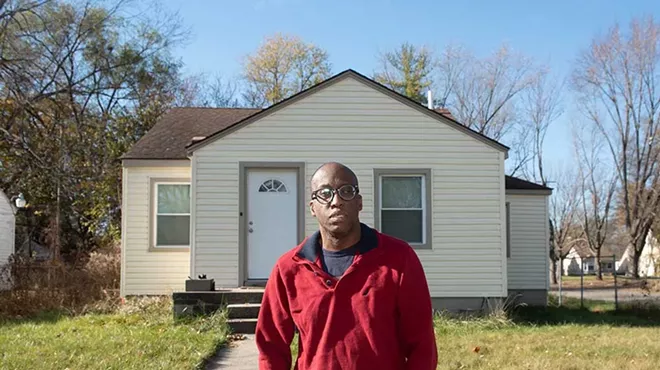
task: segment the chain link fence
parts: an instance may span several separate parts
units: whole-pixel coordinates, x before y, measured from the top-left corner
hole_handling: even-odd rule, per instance
[[[596,257],[572,257],[563,259],[557,268],[562,272],[557,274],[557,283],[551,285],[551,292],[556,295],[558,305],[564,305],[567,299],[574,300],[579,300],[581,307],[585,307],[587,302],[601,302],[613,304],[615,309],[625,306],[655,305],[660,308],[660,276],[643,276],[635,279],[629,272],[629,267],[619,260],[614,254],[610,256],[601,256],[599,270]]]

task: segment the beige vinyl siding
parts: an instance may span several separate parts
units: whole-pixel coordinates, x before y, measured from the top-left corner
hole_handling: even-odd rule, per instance
[[[15,217],[8,198],[2,193],[0,193],[0,291],[9,288],[7,271],[4,268],[8,262],[9,256],[14,253],[15,229]]]
[[[506,199],[510,204],[511,255],[508,266],[508,279],[509,289],[548,289],[549,268],[548,263],[549,256],[548,243],[548,221],[547,196],[541,195],[519,195],[507,194]]]
[[[165,294],[184,289],[185,281],[189,274],[190,256],[189,251],[149,251],[151,223],[150,197],[152,197],[150,179],[155,178],[180,179],[184,181],[190,181],[190,167],[125,167],[123,171],[123,185],[124,193],[123,197],[122,258],[122,272],[121,295]]]
[[[305,198],[309,200],[309,180],[313,171],[325,161],[339,161],[351,167],[359,178],[364,207],[361,217],[362,221],[373,226],[374,219],[373,198],[374,188],[373,169],[402,168],[432,169],[432,190],[426,193],[432,197],[432,250],[417,250],[428,277],[432,295],[438,297],[502,296],[506,291],[505,241],[501,224],[503,217],[503,155],[495,149],[349,77],[201,148],[194,152],[196,191],[193,201],[196,209],[195,248],[195,274],[205,273],[216,279],[216,285],[230,287],[238,285],[239,201],[239,161],[305,161]],[[307,235],[317,230],[316,220],[310,216],[306,206],[305,231]]]

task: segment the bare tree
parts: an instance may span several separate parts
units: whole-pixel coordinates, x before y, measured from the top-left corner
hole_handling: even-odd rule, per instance
[[[615,173],[609,163],[602,159],[603,143],[599,140],[599,136],[596,128],[592,126],[588,127],[576,127],[573,135],[574,139],[574,148],[579,164],[579,171],[581,215],[581,223],[585,238],[590,251],[596,255],[596,272],[598,280],[602,280],[601,261],[602,247],[610,236],[612,227],[611,212],[617,181]]]
[[[567,255],[573,245],[583,239],[579,222],[579,205],[578,198],[579,186],[573,169],[569,168],[557,170],[557,177],[554,192],[550,199],[550,252],[550,258],[552,263],[551,274],[553,283],[557,284],[557,273],[563,273],[558,270],[558,262],[562,261]]]
[[[580,54],[574,73],[574,85],[579,95],[579,102],[590,123],[596,127],[607,147],[614,164],[621,192],[619,208],[623,224],[633,250],[632,275],[639,278],[639,259],[645,244],[646,237],[656,217],[656,211],[660,205],[660,184],[658,132],[660,93],[656,88],[660,82],[659,64],[660,60],[660,26],[651,18],[631,21],[628,32],[623,32],[617,24],[603,38],[595,38],[589,48]]]
[[[238,98],[238,85],[232,80],[223,78],[221,75],[217,74],[210,79],[206,74],[189,75],[181,81],[179,91],[180,91],[174,104],[176,106],[214,107],[215,108],[237,108],[243,106]]]
[[[529,154],[529,166],[522,158],[515,162],[522,165],[521,169],[527,178],[532,179],[540,183],[545,186],[548,182],[547,173],[544,161],[544,153],[543,149],[547,132],[550,125],[558,119],[563,114],[562,95],[563,84],[550,75],[549,71],[545,70],[540,73],[538,77],[521,95],[522,98],[521,107],[523,118],[522,126],[529,130],[529,135],[522,136],[531,142]],[[515,174],[516,168],[513,169]]]
[[[514,53],[508,46],[503,45],[490,56],[483,58],[478,58],[462,46],[449,45],[438,56],[437,69],[438,75],[435,81],[437,99],[435,103],[449,109],[459,122],[485,135],[508,144],[511,149],[511,157],[507,171],[510,175],[515,175],[526,168],[534,158],[533,136],[534,132],[528,112],[529,108],[524,99],[525,95],[534,96],[530,91],[535,86],[540,86],[537,92],[545,99],[548,95],[546,81],[538,82],[544,71],[529,58],[519,53]],[[538,118],[547,121],[554,119],[554,111],[547,112],[549,107],[541,107],[543,117]],[[554,101],[545,102],[554,109]]]
[[[502,46],[492,55],[484,59],[479,59],[461,47],[451,46],[439,58],[439,74],[437,83],[440,87],[439,96],[461,123],[496,140],[501,139],[520,119],[516,105],[519,94],[530,87],[538,77],[538,72],[532,61],[520,54],[514,53],[506,46]]]
[[[243,73],[247,86],[244,96],[248,103],[256,107],[273,104],[314,85],[329,77],[331,72],[331,65],[326,51],[313,44],[306,42],[295,36],[277,34],[267,38],[262,46],[253,54],[247,56],[243,64],[244,71]]]
[[[379,57],[380,70],[374,74],[374,80],[418,102],[428,104],[425,92],[432,86],[432,75],[437,64],[434,56],[432,52],[429,48],[424,46],[418,47],[407,42],[402,44],[394,50],[383,53]]]

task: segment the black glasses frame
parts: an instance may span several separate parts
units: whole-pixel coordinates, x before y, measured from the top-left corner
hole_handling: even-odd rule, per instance
[[[322,204],[327,204],[331,203],[334,199],[335,195],[339,196],[339,197],[345,201],[350,201],[354,199],[359,193],[359,188],[357,185],[347,184],[343,185],[337,189],[329,187],[325,187],[315,190],[311,195],[311,199],[315,200]],[[349,187],[353,190],[353,195],[351,198],[347,198],[343,197],[340,193],[340,189],[344,188]],[[318,197],[318,192],[326,190],[324,191],[331,190],[331,195],[329,200],[322,199]]]

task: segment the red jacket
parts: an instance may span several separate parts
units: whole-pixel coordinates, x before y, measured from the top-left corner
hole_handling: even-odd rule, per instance
[[[426,370],[437,369],[437,355],[430,295],[424,271],[416,253],[407,243],[381,233],[362,224],[362,236],[354,262],[339,280],[322,271],[319,259],[319,232],[314,234],[278,259],[267,282],[258,320],[255,337],[259,352],[259,370],[291,370],[292,355],[289,349],[296,327],[299,332],[299,352],[295,368],[300,370],[315,369],[331,370],[336,369],[403,369]]]

